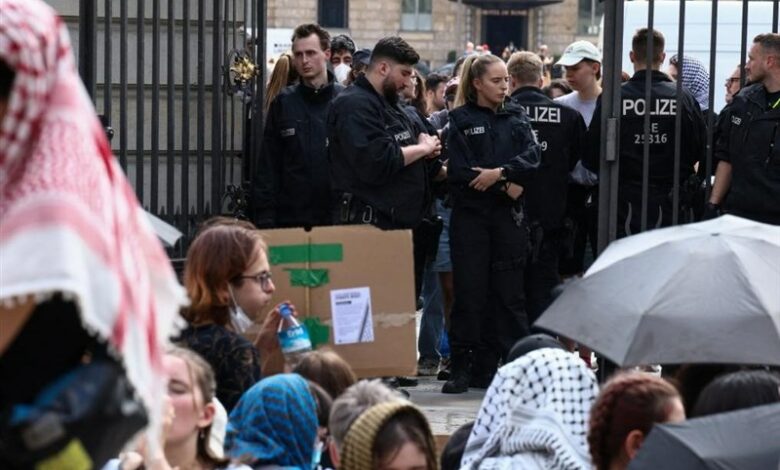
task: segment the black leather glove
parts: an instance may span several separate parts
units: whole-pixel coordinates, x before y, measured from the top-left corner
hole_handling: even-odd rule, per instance
[[[710,220],[718,217],[722,215],[721,209],[720,205],[709,202],[705,205],[702,216],[702,220]]]

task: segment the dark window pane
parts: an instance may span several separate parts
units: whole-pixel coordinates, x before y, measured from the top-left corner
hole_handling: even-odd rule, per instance
[[[418,6],[419,10],[418,12],[422,14],[431,14],[432,12],[432,0],[418,0]]]
[[[322,27],[339,28],[348,28],[347,19],[347,0],[319,0],[318,18],[318,22]]]
[[[416,10],[417,0],[403,0],[402,5],[402,13],[407,14],[416,14],[417,12]]]

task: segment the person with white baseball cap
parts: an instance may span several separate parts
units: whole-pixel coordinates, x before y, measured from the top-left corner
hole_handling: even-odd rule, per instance
[[[602,91],[599,81],[601,77],[601,54],[597,47],[588,41],[576,41],[568,46],[556,65],[562,65],[565,69],[565,77],[574,92],[555,99],[560,103],[573,108],[581,113],[587,126],[589,126],[595,109],[597,100]]]

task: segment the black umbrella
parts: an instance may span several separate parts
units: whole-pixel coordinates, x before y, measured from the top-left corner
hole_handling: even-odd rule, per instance
[[[684,470],[710,469],[727,470],[775,470],[780,469],[780,403],[750,408],[727,413],[716,414],[673,424],[655,425],[636,456],[629,465],[629,470],[645,469]]]

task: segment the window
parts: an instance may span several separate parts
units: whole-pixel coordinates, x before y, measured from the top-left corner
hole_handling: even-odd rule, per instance
[[[432,30],[432,0],[402,0],[401,30],[409,31],[428,31]]]
[[[348,0],[318,0],[318,23],[325,28],[348,28]]]
[[[598,0],[579,0],[578,31],[578,35],[586,35],[595,36],[599,34],[601,19],[604,13],[604,5],[602,1]]]

